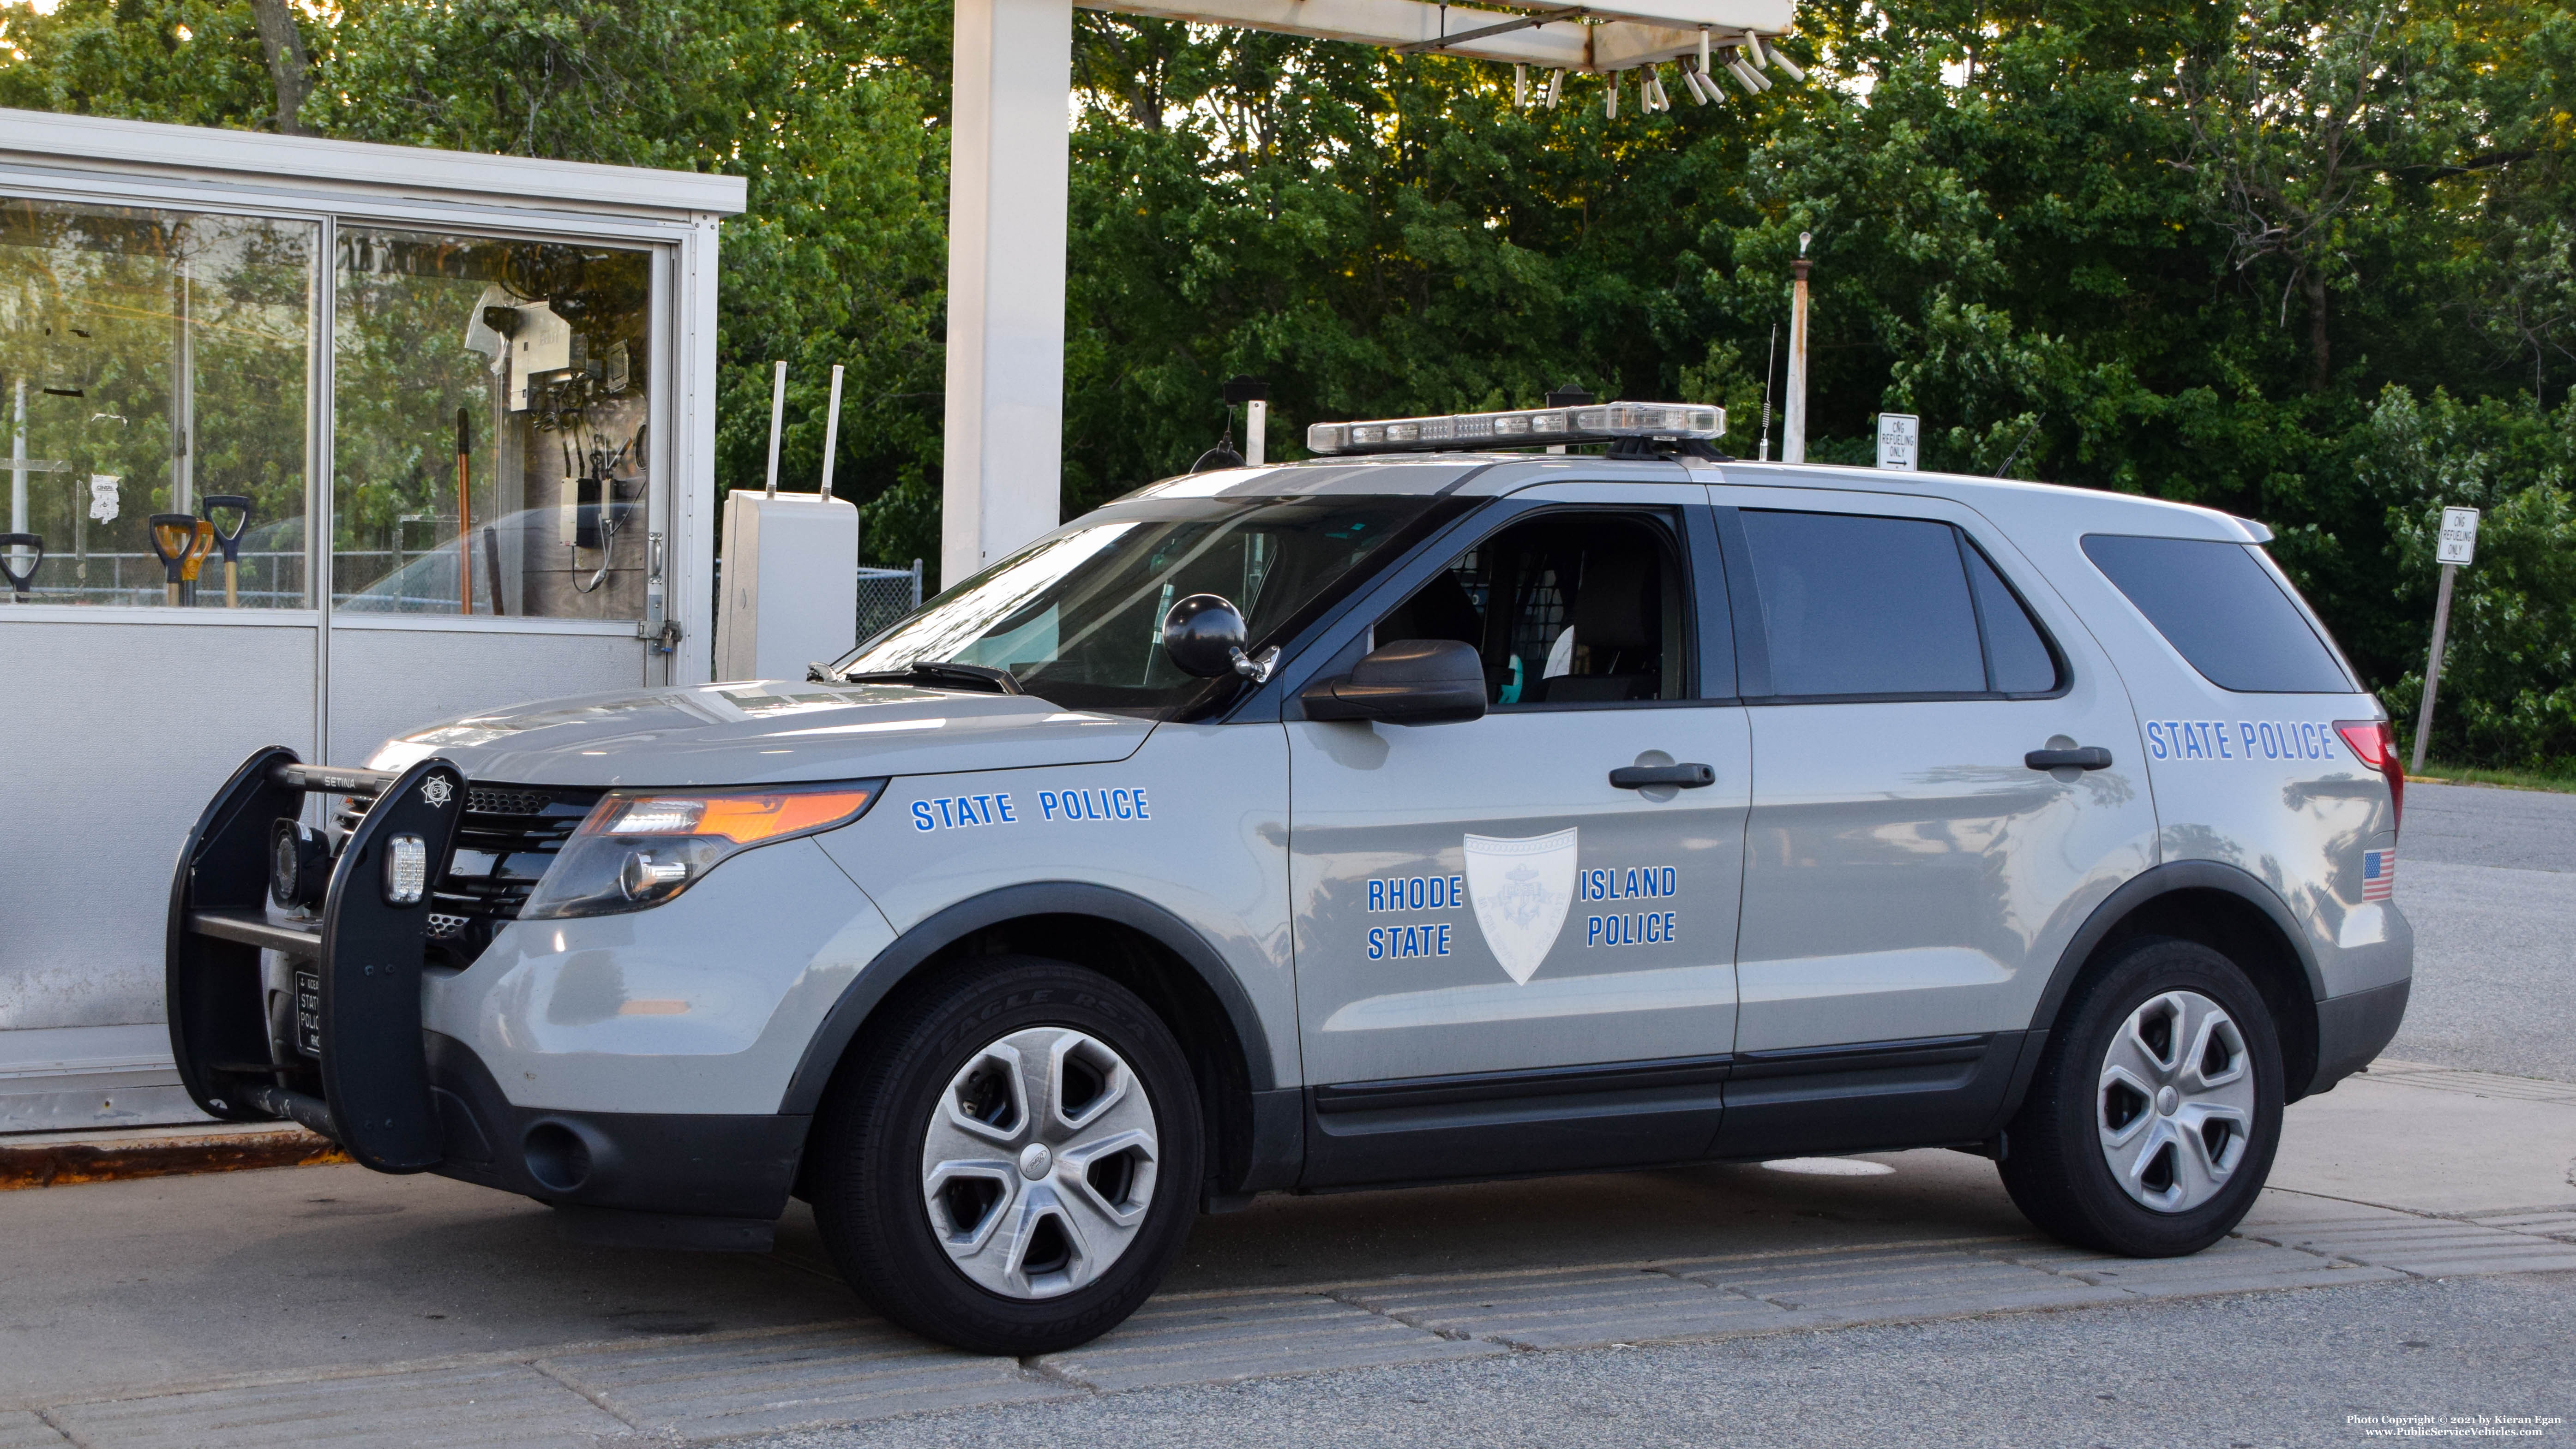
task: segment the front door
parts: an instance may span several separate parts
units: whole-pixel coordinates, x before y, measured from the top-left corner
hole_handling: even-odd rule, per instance
[[[1391,584],[1367,645],[1433,637],[1474,643],[1488,666],[1490,712],[1479,721],[1412,727],[1294,720],[1289,724],[1295,945],[1305,1072],[1316,1088],[1309,1182],[1394,1181],[1532,1168],[1675,1160],[1701,1155],[1715,1127],[1719,1077],[1735,1030],[1734,938],[1749,760],[1745,713],[1730,700],[1706,700],[1687,519],[1666,488],[1628,487],[1634,507],[1599,485],[1571,489],[1583,506],[1522,503],[1438,570]],[[1609,775],[1621,766],[1704,763],[1715,783],[1698,788],[1614,786]]]
[[[1921,498],[1719,488],[1719,518],[1732,568],[1756,769],[1739,944],[1742,1005],[1724,1148],[1728,1155],[1834,1150],[1987,1133],[2058,952],[2096,904],[2153,860],[2155,821],[2128,696],[2104,654],[2001,534],[1967,508]],[[2106,749],[2107,768],[2032,768],[2031,751]]]

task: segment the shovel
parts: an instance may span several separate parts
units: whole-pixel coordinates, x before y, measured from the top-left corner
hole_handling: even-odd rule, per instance
[[[29,533],[0,534],[0,577],[6,580],[16,600],[23,601],[29,598],[32,584],[45,556],[44,542],[41,536]],[[29,561],[23,574],[13,567],[12,558],[18,550],[30,550],[33,556]]]
[[[170,607],[178,606],[181,595],[182,568],[194,546],[195,530],[199,521],[193,514],[153,514],[149,520],[149,540],[154,554],[165,567],[165,600]]]
[[[204,560],[213,552],[217,535],[212,523],[202,518],[191,519],[193,527],[191,543],[182,561],[181,574],[181,603],[192,607],[196,603],[198,577]]]
[[[227,608],[237,608],[238,544],[251,519],[253,500],[245,495],[218,495],[206,495],[201,504],[201,517],[213,528],[215,542],[221,549],[224,560],[225,603]],[[228,531],[214,518],[219,509],[237,512],[236,521]]]

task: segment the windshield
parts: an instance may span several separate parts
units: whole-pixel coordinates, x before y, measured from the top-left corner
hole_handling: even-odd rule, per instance
[[[1222,595],[1245,614],[1251,651],[1282,640],[1306,616],[1339,598],[1397,551],[1386,546],[1417,523],[1453,511],[1434,498],[1385,496],[1318,499],[1152,500],[1105,509],[1037,542],[947,591],[840,663],[841,675],[900,674],[927,664],[960,664],[1007,672],[1022,691],[1069,708],[1172,714],[1231,685],[1191,676],[1173,664],[1160,645],[1160,622],[1175,600],[1198,592]]]

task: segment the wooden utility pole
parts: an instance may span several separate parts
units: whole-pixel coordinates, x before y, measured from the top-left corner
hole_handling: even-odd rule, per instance
[[[2472,563],[2480,512],[2473,508],[2445,508],[2436,552],[2441,568],[2430,648],[2409,773],[2420,775],[2424,768],[2446,642],[2448,620],[2457,568]]]
[[[1809,259],[1804,255],[1811,235],[1802,231],[1799,238],[1800,254],[1792,263],[1793,299],[1787,381],[1783,423],[1782,462],[1795,464],[1804,462],[1807,414]]]

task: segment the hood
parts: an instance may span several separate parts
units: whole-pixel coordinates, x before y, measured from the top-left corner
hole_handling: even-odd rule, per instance
[[[1118,762],[1134,752],[1153,727],[1149,720],[1060,709],[1042,699],[893,685],[754,681],[575,697],[469,715],[396,737],[375,752],[370,767],[399,770],[430,756],[449,758],[472,780],[534,785],[667,787],[778,784],[1003,768]]]

